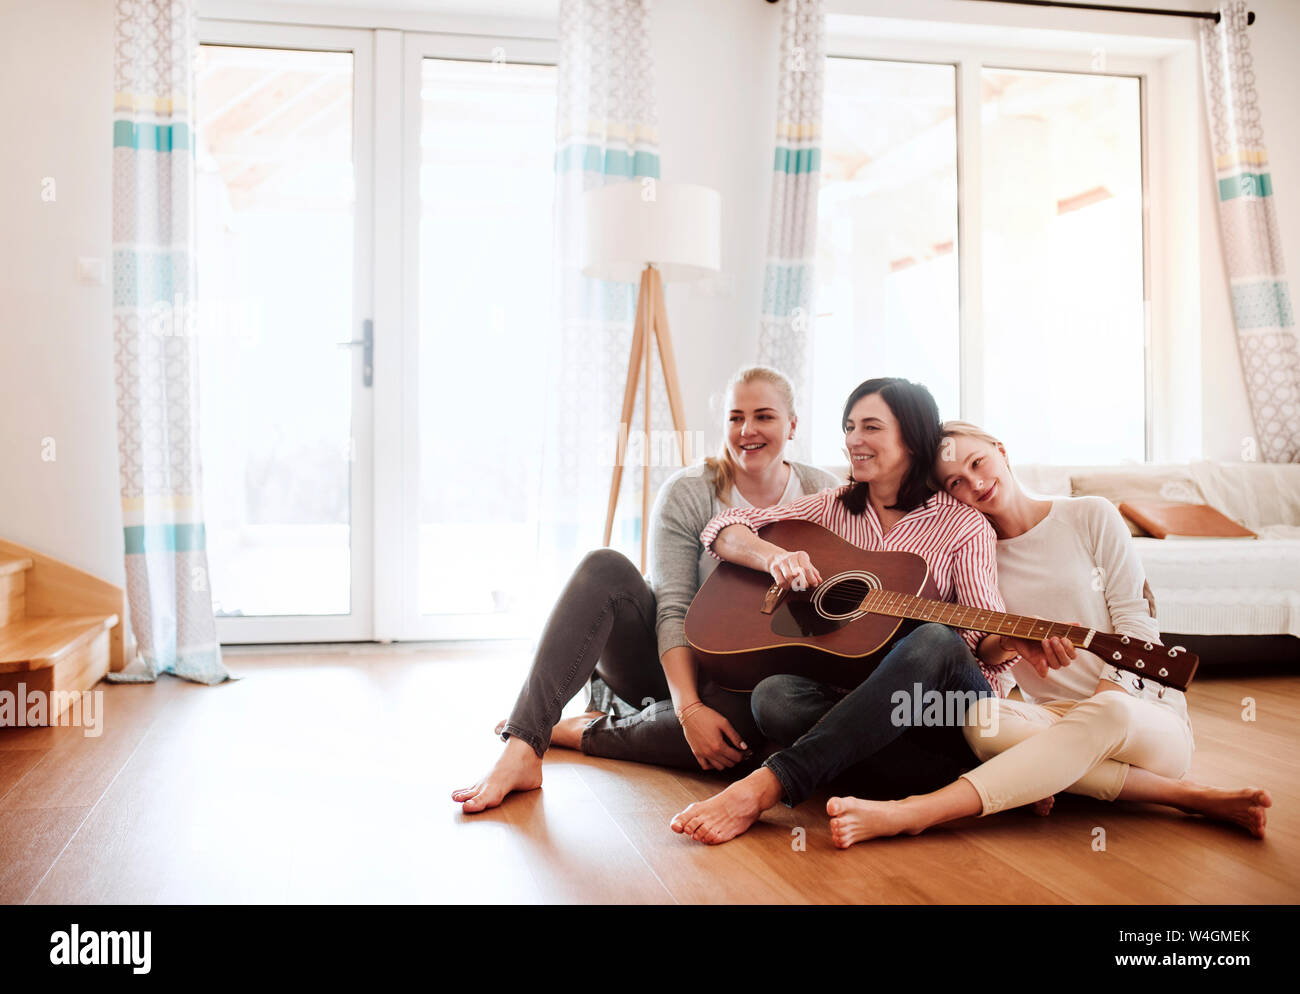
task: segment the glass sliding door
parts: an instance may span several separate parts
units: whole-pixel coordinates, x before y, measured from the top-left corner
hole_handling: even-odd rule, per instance
[[[196,68],[196,129],[199,181],[198,197],[199,318],[204,488],[212,589],[223,642],[328,640],[370,637],[369,404],[366,349],[342,343],[363,339],[368,307],[368,49],[369,33],[260,25],[221,27],[222,37],[202,44]],[[245,34],[258,45],[239,43]]]
[[[414,229],[406,242],[415,251],[407,297],[416,314],[407,320],[412,396],[403,407],[416,426],[405,460],[411,498],[406,638],[517,637],[532,634],[537,604],[538,487],[547,384],[543,376],[551,308],[556,72],[548,44],[464,42],[450,49],[447,39],[408,37],[407,202],[403,215]]]

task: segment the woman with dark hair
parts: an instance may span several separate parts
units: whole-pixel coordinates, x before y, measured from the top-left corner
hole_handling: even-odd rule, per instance
[[[706,843],[722,843],[742,833],[768,808],[781,801],[793,808],[819,786],[848,771],[859,794],[899,796],[941,786],[977,763],[961,732],[966,716],[954,707],[952,726],[908,727],[894,721],[901,700],[952,692],[957,703],[995,694],[1004,698],[1013,685],[998,638],[928,622],[898,641],[868,678],[850,692],[792,674],[767,678],[758,684],[751,697],[752,716],[764,737],[786,747],[770,756],[757,770],[708,800],[690,805],[672,819],[671,829]],[[706,549],[720,559],[768,572],[780,586],[797,590],[817,586],[822,578],[806,552],[781,548],[757,536],[757,528],[785,519],[817,523],[866,551],[904,551],[921,555],[942,599],[994,612],[1006,610],[997,586],[995,534],[986,517],[947,493],[937,492],[929,483],[939,444],[941,424],[933,397],[923,385],[899,378],[875,378],[858,385],[844,405],[843,427],[852,476],[846,485],[779,507],[728,510],[712,519],[700,537]]]

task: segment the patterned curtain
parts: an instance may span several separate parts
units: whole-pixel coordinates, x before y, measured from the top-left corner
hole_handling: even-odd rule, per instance
[[[1207,110],[1215,160],[1220,221],[1241,362],[1258,445],[1246,448],[1246,455],[1268,462],[1300,462],[1300,353],[1279,236],[1247,30],[1247,4],[1240,0],[1223,5],[1221,22],[1202,21],[1201,47]]]
[[[579,260],[585,222],[583,191],[609,183],[638,182],[649,192],[659,172],[654,70],[649,38],[649,0],[562,0],[559,11],[559,58],[554,210],[554,313],[542,479],[540,555],[552,581],[568,573],[582,553],[600,545],[618,437],[618,424],[629,358],[638,284],[594,280],[581,275]],[[620,496],[611,544],[637,562],[640,555],[642,468],[638,451],[629,449]],[[653,369],[652,431],[670,428],[671,420],[660,370]],[[674,467],[654,467],[650,487],[657,488]],[[639,391],[632,433],[640,432],[642,399]]]
[[[822,0],[783,0],[779,74],[777,128],[769,222],[768,245],[760,323],[758,361],[784,371],[794,384],[796,394],[808,408],[809,359],[813,292],[813,269],[817,229],[817,205],[820,171],[825,51],[825,21]]]
[[[113,305],[120,469],[125,535],[127,594],[140,657],[112,680],[146,682],[165,672],[210,685],[228,679],[215,633],[200,503],[194,249],[193,59],[196,49],[194,0],[116,0],[113,144]]]

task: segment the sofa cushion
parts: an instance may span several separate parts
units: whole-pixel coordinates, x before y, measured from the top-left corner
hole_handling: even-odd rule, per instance
[[[1116,505],[1128,501],[1158,501],[1197,504],[1208,503],[1187,466],[1135,465],[1112,468],[1079,469],[1071,473],[1071,491],[1074,496],[1093,495],[1105,497]],[[1126,517],[1125,521],[1133,535],[1142,536],[1147,534],[1141,527]]]

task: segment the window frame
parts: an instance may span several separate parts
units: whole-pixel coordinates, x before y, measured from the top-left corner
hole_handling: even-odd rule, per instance
[[[1170,379],[1160,371],[1170,364],[1170,273],[1165,267],[1152,264],[1167,243],[1165,183],[1152,183],[1152,176],[1165,178],[1171,160],[1178,160],[1163,147],[1166,76],[1164,61],[1154,50],[1150,55],[1105,53],[1102,67],[1096,67],[1099,49],[1094,36],[1080,35],[1077,49],[1050,49],[1007,47],[967,42],[930,42],[897,37],[869,38],[847,33],[828,33],[826,57],[952,65],[956,76],[958,283],[960,362],[959,385],[960,417],[978,424],[984,422],[986,360],[983,335],[982,168],[981,71],[986,68],[1128,77],[1138,79],[1142,133],[1140,137],[1143,208],[1144,390],[1143,462],[1162,457],[1163,439],[1160,422],[1171,415],[1158,406],[1157,391]],[[1161,47],[1168,49],[1168,39],[1161,39]]]

